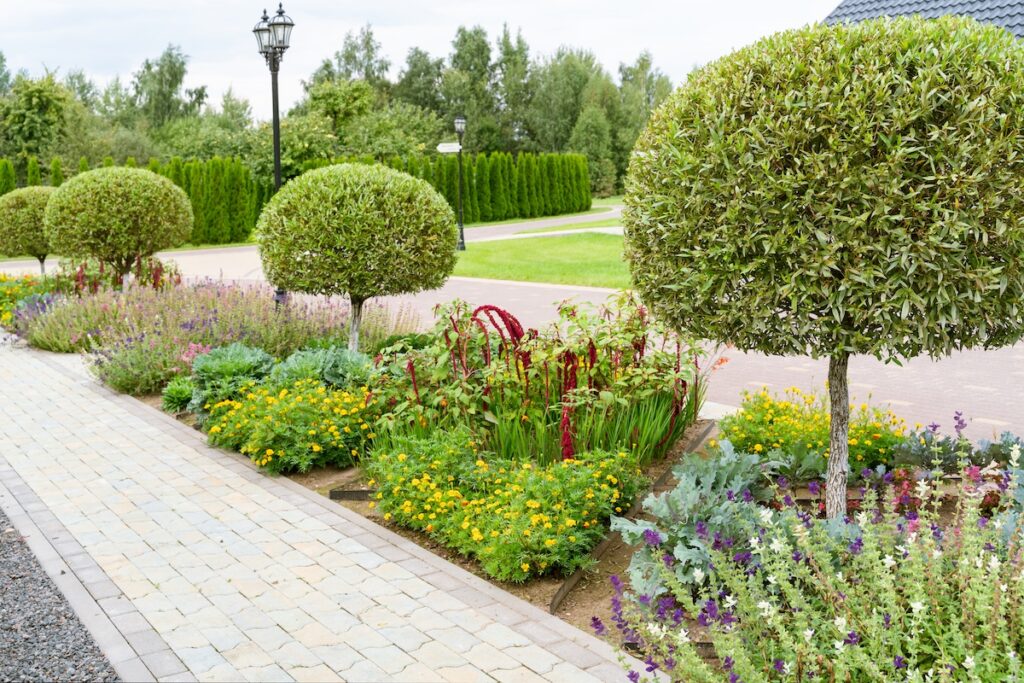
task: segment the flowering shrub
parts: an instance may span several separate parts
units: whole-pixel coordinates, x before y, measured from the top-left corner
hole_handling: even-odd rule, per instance
[[[465,429],[452,432],[440,431],[428,438],[397,438],[385,449],[376,449],[365,465],[378,487],[377,501],[385,518],[407,527],[427,532],[446,546],[479,560],[484,571],[499,580],[520,581],[554,571],[570,572],[586,563],[588,551],[605,536],[608,516],[627,508],[643,482],[634,459],[621,452],[615,455],[603,452],[583,453],[572,459],[541,465],[522,460],[502,458],[481,450]]]
[[[767,390],[744,392],[739,411],[721,420],[719,426],[723,438],[727,438],[739,451],[762,454],[778,451],[772,459],[779,459],[778,453],[784,454],[790,463],[784,470],[787,475],[798,479],[815,478],[824,473],[828,459],[830,420],[827,400],[824,396],[806,393],[794,387],[786,390],[783,397],[771,395]],[[863,468],[892,463],[894,448],[904,440],[906,432],[905,422],[890,411],[863,404],[851,407],[849,423],[849,457],[852,470],[859,471]]]
[[[192,364],[192,379],[195,389],[188,409],[203,417],[213,404],[236,398],[245,388],[250,387],[269,374],[274,365],[274,358],[261,349],[253,348],[238,342],[225,346],[216,348],[195,358]]]
[[[753,521],[743,532],[750,550],[712,549],[713,570],[696,596],[669,569],[662,572],[670,594],[656,600],[648,596],[629,597],[618,581],[612,616],[620,636],[646,654],[647,671],[664,670],[675,680],[744,682],[765,681],[972,681],[1020,680],[1020,653],[1024,645],[1024,565],[1019,554],[1020,506],[1024,499],[1019,445],[1014,447],[999,488],[1013,492],[1014,506],[991,520],[980,514],[985,489],[965,472],[954,517],[940,516],[941,497],[935,481],[919,480],[913,493],[922,501],[918,512],[897,513],[896,492],[888,489],[881,500],[871,488],[855,520],[818,521],[793,506],[778,512],[750,503]],[[702,625],[720,662],[716,665],[701,657],[690,639],[690,619]],[[601,633],[607,628],[597,619],[594,625]]]
[[[310,468],[328,465],[347,466],[355,462],[375,437],[372,425],[378,415],[377,406],[366,387],[350,390],[330,390],[318,381],[307,379],[296,381],[292,387],[276,390],[263,386],[250,386],[238,400],[226,400],[212,405],[207,423],[210,443],[239,451],[270,472],[307,472]]]
[[[426,434],[433,430],[468,426],[487,449],[507,459],[530,455],[541,462],[573,457],[576,452],[626,449],[644,463],[664,454],[696,418],[702,396],[701,375],[695,364],[695,351],[685,342],[650,319],[642,305],[628,294],[612,300],[595,313],[581,307],[562,305],[560,321],[544,331],[524,330],[516,318],[502,309],[486,305],[473,310],[460,301],[440,310],[432,342],[421,349],[400,347],[384,359],[386,370],[378,386],[388,408],[386,419],[398,432]]]

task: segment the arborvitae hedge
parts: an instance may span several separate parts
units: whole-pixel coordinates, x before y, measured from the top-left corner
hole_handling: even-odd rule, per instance
[[[30,156],[27,161],[26,182],[26,186],[37,186],[42,184],[41,171],[37,157],[33,156]]]
[[[64,176],[62,168],[62,163],[60,157],[55,157],[51,160],[50,169],[50,185],[54,187],[58,187],[64,182]]]
[[[15,170],[13,163],[6,159],[0,159],[0,195],[4,194],[17,188]]]
[[[543,154],[521,153],[515,158],[509,153],[496,152],[488,154],[478,154],[475,158],[464,156],[463,196],[465,222],[509,220],[587,211],[591,205],[591,195],[585,157],[577,154]],[[457,212],[458,161],[456,155],[433,155],[388,159],[382,163],[425,180],[441,193]],[[304,170],[339,163],[379,163],[373,157],[361,156],[318,161],[308,164]]]

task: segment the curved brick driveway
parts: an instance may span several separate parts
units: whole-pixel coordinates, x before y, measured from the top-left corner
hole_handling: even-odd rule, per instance
[[[207,447],[203,436],[133,399],[111,393],[87,376],[76,356],[56,356],[17,348],[0,343],[0,503],[125,680],[152,680],[551,681],[623,680],[623,673],[612,650],[602,642],[497,589],[377,525],[285,479],[271,479],[255,471],[247,460]]]

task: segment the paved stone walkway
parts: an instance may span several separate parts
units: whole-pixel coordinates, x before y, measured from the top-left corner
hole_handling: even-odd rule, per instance
[[[24,536],[124,680],[560,681],[621,680],[624,673],[608,645],[521,601],[348,510],[285,479],[262,476],[244,458],[206,447],[203,435],[130,398],[107,391],[86,374],[77,357],[50,355],[18,348],[0,344],[0,506]]]

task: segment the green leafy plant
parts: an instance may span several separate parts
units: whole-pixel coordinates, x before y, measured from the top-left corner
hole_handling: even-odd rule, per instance
[[[379,489],[376,501],[386,520],[430,534],[445,545],[478,560],[486,573],[500,580],[517,582],[556,571],[569,572],[587,564],[589,550],[605,536],[608,517],[628,507],[643,482],[634,460],[625,453],[590,452],[573,459],[538,466],[526,459],[505,459],[481,450],[467,430],[437,431],[425,438],[402,437],[375,451],[364,466]]]
[[[1019,558],[1020,446],[1015,446],[1008,469],[997,473],[1002,487],[1016,494],[1006,510],[990,519],[982,515],[984,486],[965,469],[954,514],[943,513],[943,491],[937,480],[918,480],[912,489],[921,502],[917,509],[898,514],[898,492],[884,488],[882,497],[870,488],[855,520],[816,520],[798,508],[788,506],[777,512],[750,502],[749,522],[739,536],[750,539],[748,550],[712,549],[713,570],[697,596],[666,567],[660,572],[671,593],[656,601],[633,600],[618,581],[612,616],[620,636],[646,656],[647,671],[662,671],[673,680],[700,683],[726,679],[748,681],[929,681],[972,682],[1014,680],[1021,676],[1020,650],[1024,645],[1024,601],[1020,589],[1024,571]],[[716,659],[703,657],[689,633],[695,621],[711,644]],[[603,633],[606,626],[597,620],[594,626]]]
[[[191,377],[187,376],[178,376],[171,380],[164,389],[162,393],[162,407],[164,411],[173,414],[177,414],[185,412],[193,397],[194,387]]]
[[[309,171],[288,183],[263,209],[257,228],[260,253],[267,278],[277,287],[314,294],[347,294],[351,304],[349,349],[358,350],[363,305],[367,298],[418,291],[440,286],[454,268],[456,239],[454,214],[444,200],[426,182],[382,166],[343,164]]]
[[[1020,303],[1024,296],[1024,223],[1016,219],[1024,210],[1024,79],[1024,48],[1008,31],[964,17],[945,16],[932,21],[916,17],[816,25],[772,35],[699,69],[654,113],[632,156],[625,199],[626,250],[636,288],[658,317],[696,337],[731,343],[741,350],[829,357],[831,426],[827,505],[830,517],[843,515],[848,464],[848,360],[852,354],[869,354],[884,360],[943,354],[965,347],[993,348],[1016,343],[1024,334]]]
[[[53,192],[45,214],[45,228],[52,250],[66,256],[96,257],[122,276],[129,273],[133,264],[141,257],[147,257],[160,250],[181,244],[187,239],[192,228],[193,216],[187,195],[169,180],[148,170],[108,167],[81,173],[68,180]]]
[[[642,503],[646,518],[636,520],[620,517],[612,518],[611,530],[620,532],[624,541],[639,548],[631,557],[628,573],[633,591],[654,598],[665,592],[664,570],[669,570],[678,584],[699,588],[712,573],[712,551],[730,548],[755,519],[755,509],[748,503],[753,500],[765,500],[771,497],[770,478],[777,468],[777,463],[766,462],[756,454],[737,453],[728,443],[724,443],[720,451],[710,458],[692,454],[672,469],[678,483],[671,491],[647,497]]]
[[[333,347],[325,349],[310,349],[297,351],[273,368],[268,379],[270,386],[286,387],[301,379],[312,379],[335,387],[342,388],[367,385],[372,372],[372,361],[367,355],[344,348]]]
[[[290,387],[279,389],[264,385],[256,386],[246,385],[236,400],[224,400],[212,405],[207,425],[210,443],[239,451],[272,473],[305,472],[314,467],[351,465],[360,457],[375,437],[372,426],[377,416],[377,407],[365,386],[351,391],[330,389],[314,379],[300,379]]]
[[[229,345],[213,349],[207,353],[196,356],[192,362],[192,381],[195,389],[188,409],[199,415],[207,413],[213,404],[235,398],[246,388],[269,375],[274,365],[274,358],[264,351],[237,342]]]
[[[39,261],[41,273],[45,275],[45,260],[51,250],[43,225],[43,218],[48,201],[55,188],[42,186],[33,186],[12,191],[0,196],[0,254],[15,256],[29,255]]]

